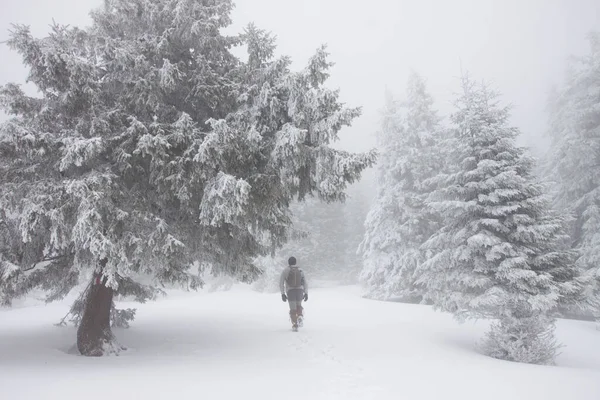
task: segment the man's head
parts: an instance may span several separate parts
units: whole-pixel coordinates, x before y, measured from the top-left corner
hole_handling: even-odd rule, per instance
[[[296,258],[292,256],[288,260],[288,264],[291,266],[295,266],[296,264]]]

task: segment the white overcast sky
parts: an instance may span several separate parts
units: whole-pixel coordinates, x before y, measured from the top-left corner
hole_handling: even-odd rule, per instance
[[[247,0],[237,0],[233,16],[234,24],[228,31],[237,32],[250,21],[278,36],[278,53],[292,56],[295,68],[300,68],[319,45],[327,44],[335,65],[330,82],[331,86],[340,88],[342,99],[350,105],[363,105],[363,115],[351,128],[342,132],[343,146],[351,150],[364,150],[374,145],[373,133],[378,129],[378,111],[382,105],[386,87],[397,95],[402,95],[409,70],[414,69],[425,77],[443,115],[451,111],[450,103],[456,90],[461,66],[477,78],[487,80],[503,93],[503,100],[514,104],[513,121],[525,134],[523,143],[535,146],[541,142],[546,119],[544,108],[549,88],[562,80],[567,57],[572,54],[583,54],[587,49],[586,34],[593,29],[600,30],[600,0]],[[29,24],[35,36],[44,35],[53,19],[59,23],[84,26],[90,23],[88,11],[102,4],[102,0],[0,0],[0,41],[6,39],[11,23]],[[18,56],[0,44],[0,84],[12,81],[23,82],[26,75]]]

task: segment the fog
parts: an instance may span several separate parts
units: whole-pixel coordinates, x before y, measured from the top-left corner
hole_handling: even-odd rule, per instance
[[[600,352],[590,320],[600,317],[600,201],[599,130],[600,54],[597,47],[556,103],[551,155],[536,165],[514,141],[514,132],[486,89],[464,79],[462,103],[453,106],[464,72],[501,93],[501,102],[512,105],[511,122],[523,133],[517,140],[539,158],[549,146],[546,105],[554,87],[562,84],[570,57],[588,54],[588,33],[600,29],[600,0],[237,0],[226,34],[237,35],[250,23],[277,36],[277,56],[289,56],[296,71],[324,44],[334,65],[327,87],[340,89],[342,103],[364,110],[334,145],[355,153],[383,147],[378,164],[374,152],[362,156],[332,149],[328,138],[355,116],[321,87],[321,64],[302,74],[291,74],[263,64],[269,41],[255,31],[253,59],[240,67],[227,56],[223,38],[198,37],[212,31],[211,18],[222,18],[217,0],[171,0],[172,8],[157,9],[158,0],[128,0],[144,3],[139,11],[106,9],[100,34],[87,43],[103,45],[107,66],[80,67],[97,60],[73,50],[76,40],[50,50],[47,78],[59,96],[46,95],[38,109],[16,91],[4,90],[0,101],[21,117],[12,123],[0,111],[0,306],[18,306],[0,317],[0,352],[7,361],[1,390],[34,399],[50,387],[58,399],[102,381],[101,397],[128,397],[144,386],[150,397],[182,388],[198,391],[185,373],[161,370],[169,359],[216,385],[201,385],[204,394],[264,396],[265,378],[284,383],[290,373],[313,386],[302,397],[387,398],[439,398],[438,387],[450,398],[507,398],[519,393],[557,400],[577,391],[599,400],[600,388],[589,371],[600,370]],[[92,22],[88,13],[106,0],[0,0],[0,84],[21,83],[29,95],[37,94],[18,55],[5,45],[12,24],[30,25],[34,37],[46,37],[52,23],[84,27]],[[126,350],[117,337],[134,350],[111,368],[109,360],[93,371],[69,357],[114,355]],[[526,373],[514,362],[570,368],[561,379]],[[484,325],[464,324],[460,331],[416,303],[451,314],[459,321],[489,319]],[[134,374],[123,381],[123,362],[145,366],[139,377],[173,375],[181,378],[144,381]],[[381,125],[380,111],[388,94],[402,100],[410,75],[411,98],[406,108],[390,103]],[[58,372],[31,386],[29,371],[42,365]],[[303,330],[305,315],[308,333],[289,343],[279,327],[291,322],[291,331]],[[125,331],[138,309],[124,308],[133,300],[141,303],[139,329]],[[196,127],[211,116],[231,117],[213,124],[200,135]],[[298,361],[285,376],[277,372],[290,354]],[[415,375],[408,385],[397,385],[398,371]],[[61,335],[50,325],[63,315],[58,325],[77,326]],[[479,385],[464,385],[460,378],[477,373]],[[206,288],[196,299],[179,290]],[[554,363],[563,342],[570,343],[565,356]],[[150,19],[159,38],[144,35]],[[63,84],[63,74],[86,90]],[[60,303],[58,308],[38,308],[43,301]],[[429,106],[431,93],[443,124]],[[64,376],[86,371],[67,385]],[[213,291],[231,291],[231,297],[211,296]],[[224,377],[241,382],[223,388]],[[118,38],[133,25],[133,37]],[[191,27],[191,35],[181,34],[180,26]],[[245,58],[243,46],[232,51]],[[201,360],[192,370],[188,360]],[[454,126],[446,119],[455,111]]]
[[[478,79],[485,79],[502,92],[504,101],[514,104],[513,121],[523,132],[522,143],[539,151],[545,144],[543,135],[546,123],[545,102],[552,85],[561,82],[568,56],[584,53],[586,46],[586,33],[600,26],[600,2],[593,0],[459,0],[452,1],[430,0],[373,0],[369,2],[341,0],[238,0],[232,16],[235,23],[227,30],[232,33],[238,32],[251,21],[277,35],[278,53],[291,56],[295,68],[301,68],[318,46],[327,44],[334,65],[329,85],[340,88],[342,99],[349,104],[363,106],[363,114],[352,127],[343,131],[340,145],[350,150],[361,151],[375,146],[374,133],[378,127],[378,111],[382,104],[386,88],[398,96],[402,95],[409,71],[413,69],[425,77],[441,113],[446,116],[451,110],[451,103],[461,69],[467,70]],[[0,39],[6,39],[11,22],[30,25],[35,36],[45,35],[51,22],[81,26],[89,23],[89,10],[102,4],[101,0],[3,0],[0,9]],[[0,45],[0,85],[12,81],[23,82],[27,74],[17,54]]]

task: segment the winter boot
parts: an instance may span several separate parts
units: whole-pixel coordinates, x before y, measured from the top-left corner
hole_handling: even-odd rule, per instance
[[[297,307],[296,313],[297,311],[297,319],[298,325],[299,327],[303,327],[303,307],[299,305]]]
[[[292,323],[292,328],[295,332],[298,328],[298,322],[297,311],[295,310],[290,310],[290,316]]]

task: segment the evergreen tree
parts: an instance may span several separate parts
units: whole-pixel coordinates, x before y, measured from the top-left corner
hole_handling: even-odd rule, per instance
[[[435,252],[421,267],[419,281],[427,288],[427,296],[433,303],[435,308],[453,313],[460,320],[471,318],[490,318],[496,319],[483,345],[485,353],[497,358],[530,363],[552,363],[557,348],[553,338],[553,321],[551,314],[562,296],[568,297],[577,292],[576,272],[572,253],[561,248],[564,237],[564,221],[552,212],[542,187],[532,175],[533,160],[514,143],[519,131],[508,124],[509,110],[499,105],[496,94],[464,77],[462,83],[463,92],[456,102],[456,110],[451,118],[454,125],[454,134],[445,144],[452,152],[453,169],[437,178],[440,187],[431,195],[430,205],[441,212],[444,219],[444,227],[425,243],[424,247]]]
[[[570,230],[572,248],[580,254],[577,264],[584,273],[587,289],[586,294],[587,307],[600,319],[600,130],[600,33],[592,33],[590,37],[590,52],[584,57],[575,59],[569,71],[565,85],[553,93],[549,103],[551,145],[547,160],[548,179],[554,181],[554,202],[556,207],[571,218]]]
[[[359,108],[345,108],[338,100],[338,92],[324,88],[330,65],[324,48],[319,49],[304,70],[291,72],[289,58],[274,59],[274,38],[253,26],[237,37],[223,36],[219,31],[230,23],[231,0],[105,0],[104,6],[92,13],[92,26],[86,29],[55,26],[47,38],[34,39],[26,26],[16,26],[7,45],[21,54],[41,97],[29,97],[14,83],[0,88],[0,107],[13,117],[0,126],[0,192],[1,226],[0,292],[5,303],[38,287],[48,290],[48,301],[62,298],[83,280],[91,282],[79,307],[83,310],[77,336],[78,348],[83,355],[100,355],[119,349],[109,326],[114,295],[132,295],[141,302],[154,297],[162,285],[179,284],[195,290],[203,282],[189,270],[196,260],[207,269],[245,281],[253,281],[260,272],[252,260],[284,244],[291,224],[289,206],[292,200],[314,195],[327,202],[344,200],[346,186],[374,161],[374,154],[352,154],[330,148],[339,131],[361,113]],[[236,44],[247,44],[249,57],[244,63],[229,51]]]
[[[420,247],[439,227],[439,218],[434,210],[427,206],[426,199],[432,188],[430,181],[443,167],[443,160],[437,147],[441,132],[440,119],[433,107],[433,99],[426,90],[425,81],[414,72],[409,78],[407,90],[407,100],[400,105],[388,97],[378,144],[382,149],[379,165],[380,176],[377,198],[365,221],[365,235],[361,246],[364,262],[361,278],[368,297],[382,299],[398,296],[408,301],[419,301],[423,291],[415,285],[416,271],[425,258],[425,254]]]

